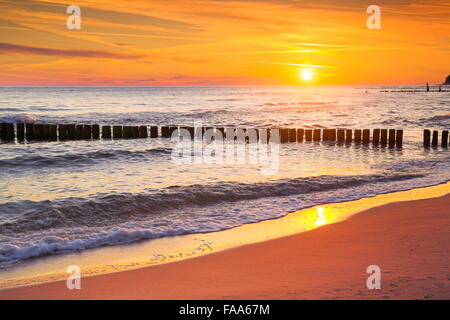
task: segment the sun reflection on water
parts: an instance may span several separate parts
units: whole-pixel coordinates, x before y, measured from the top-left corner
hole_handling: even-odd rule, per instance
[[[317,207],[317,211],[316,218],[317,216],[316,225],[319,226],[323,225],[327,223],[327,218],[325,212],[326,211],[324,207]]]

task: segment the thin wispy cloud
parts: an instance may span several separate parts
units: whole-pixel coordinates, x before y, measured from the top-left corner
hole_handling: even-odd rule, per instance
[[[336,67],[324,65],[306,64],[287,63],[279,62],[261,62],[259,63],[273,64],[280,65],[293,66],[309,68],[334,68]]]
[[[331,51],[342,51],[363,50],[393,50],[400,49],[397,47],[378,47],[372,46],[350,45],[330,44],[310,43],[293,43],[293,45],[302,46],[321,48],[316,50],[318,51],[322,50]]]
[[[311,53],[316,52],[319,50],[310,49],[306,49],[304,50],[285,50],[263,51],[259,51],[235,52],[231,54],[268,54],[287,53]]]
[[[4,54],[24,54],[53,56],[70,57],[77,57],[100,58],[127,59],[135,59],[141,57],[141,56],[134,54],[130,54],[114,52],[98,50],[90,50],[68,49],[58,49],[54,48],[40,47],[20,45],[8,43],[0,43],[0,52]]]
[[[293,43],[294,45],[305,46],[323,47],[330,47],[347,48],[359,48],[362,46],[348,45],[332,44],[314,43]]]

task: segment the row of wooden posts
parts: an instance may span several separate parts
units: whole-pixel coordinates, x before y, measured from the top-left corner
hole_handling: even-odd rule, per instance
[[[426,147],[437,147],[439,144],[439,132],[435,129],[432,133],[430,130],[426,129],[425,128],[423,138],[425,148]],[[442,132],[440,141],[441,141],[440,145],[444,148],[446,148],[450,145],[449,136],[449,131],[447,130],[443,130]]]
[[[101,127],[97,124],[65,124],[59,125],[47,124],[17,123],[14,127],[14,123],[0,123],[0,139],[4,141],[11,141],[16,139],[19,141],[45,141],[95,139],[122,139],[153,138],[159,137],[169,138],[176,129],[181,128],[188,130],[192,138],[198,134],[202,135],[206,130],[215,128],[209,127],[204,127],[150,126],[150,131],[147,126],[124,126],[116,125],[112,126],[106,125]],[[356,143],[368,144],[371,142],[375,145],[387,145],[390,147],[401,147],[403,142],[403,130],[387,129],[372,129],[372,136],[370,129],[359,130],[345,129],[310,129],[280,128],[279,133],[281,143],[311,141],[325,141],[347,143],[355,142]],[[231,128],[216,128],[215,130],[221,131],[224,137],[228,134],[236,135],[235,129]],[[433,132],[433,143],[435,136]]]
[[[382,90],[379,92],[388,93],[414,93],[431,92],[450,92],[450,90],[438,90],[440,89],[434,90],[424,90],[408,89],[410,90],[407,89],[403,90]]]
[[[280,143],[293,142],[313,141],[316,142],[325,141],[343,143],[350,143],[352,142],[366,144],[370,144],[371,142],[375,145],[379,145],[393,147],[402,147],[403,141],[403,130],[389,129],[373,129],[371,134],[371,129],[354,129],[356,130],[348,129],[280,129]]]
[[[159,128],[156,126],[150,126],[150,130],[145,126],[100,126],[96,124],[90,125],[83,125],[67,124],[63,125],[20,123],[0,123],[0,139],[4,141],[11,141],[16,139],[19,141],[43,141],[95,139],[99,139],[101,134],[102,139],[120,139],[155,138],[160,136],[168,139],[176,129],[181,128],[188,130],[193,138],[197,134],[202,134],[208,129],[215,129],[211,127],[196,128],[192,127],[164,126]],[[370,129],[359,130],[345,129],[307,129],[281,128],[279,131],[281,143],[311,141],[324,141],[353,142],[367,144],[371,142],[375,145],[384,145],[401,147],[403,142],[403,130],[387,129],[372,129],[372,136]],[[435,147],[439,145],[439,131],[424,129],[424,147]],[[448,130],[443,130],[441,136],[440,145],[447,148],[450,143]],[[215,130],[220,130],[225,137],[229,130],[233,130],[231,134],[235,135],[234,128],[216,128]],[[201,128],[201,132],[197,131]]]

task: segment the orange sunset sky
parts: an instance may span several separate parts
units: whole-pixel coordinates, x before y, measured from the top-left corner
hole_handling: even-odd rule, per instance
[[[450,0],[407,1],[403,0],[384,1],[336,0],[280,0],[238,1],[214,0],[96,0],[46,1],[32,0],[0,1],[0,85],[271,85],[322,84],[422,84],[427,81],[433,84],[441,83],[450,72]],[[366,25],[368,6],[374,4],[381,7],[381,30],[369,30]],[[81,30],[68,30],[66,8],[73,4],[81,7]],[[299,76],[300,70],[306,68],[312,72],[313,78],[306,80]]]

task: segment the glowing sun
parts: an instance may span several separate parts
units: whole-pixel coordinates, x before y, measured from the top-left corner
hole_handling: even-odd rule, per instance
[[[300,75],[301,79],[305,81],[309,81],[313,79],[313,71],[310,69],[301,69],[300,71]]]

